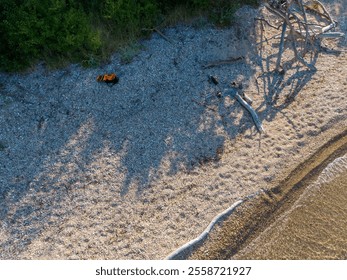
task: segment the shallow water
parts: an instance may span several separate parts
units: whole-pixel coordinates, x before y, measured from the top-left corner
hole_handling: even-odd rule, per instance
[[[232,257],[235,259],[347,259],[347,154],[342,157],[337,158],[324,169],[315,182],[308,186],[304,192],[288,211],[279,216],[271,225],[245,248]]]

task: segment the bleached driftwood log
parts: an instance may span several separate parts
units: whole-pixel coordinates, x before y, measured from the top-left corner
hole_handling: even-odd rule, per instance
[[[265,131],[263,127],[259,117],[255,110],[254,111],[253,107],[248,104],[241,96],[234,87],[233,89],[228,89],[224,91],[224,94],[234,97],[243,107],[247,109],[247,111],[251,114],[253,121],[255,124],[257,128],[257,129],[260,133],[264,133]]]
[[[293,49],[295,59],[310,68],[315,68],[304,60],[305,55],[309,50],[309,45],[313,46],[323,38],[337,38],[345,36],[345,34],[334,30],[338,25],[337,21],[332,18],[324,4],[317,0],[310,0],[306,1],[302,0],[265,0],[264,7],[274,15],[275,15],[282,24],[276,26],[264,19],[260,19],[266,22],[269,26],[278,29],[280,25],[282,29],[282,33],[271,38],[272,39],[280,39],[279,51],[276,66],[276,70],[279,69],[284,47],[285,40],[289,40]]]
[[[251,98],[250,98],[245,94],[244,93],[240,95],[237,91],[242,89],[242,84],[238,85],[235,81],[231,83],[231,88],[227,88],[223,90],[221,88],[219,85],[219,82],[217,78],[213,76],[209,76],[209,78],[210,82],[211,82],[218,87],[220,95],[217,97],[221,97],[223,95],[228,95],[236,99],[242,106],[246,108],[251,115],[254,122],[259,132],[261,133],[265,132],[265,131],[258,116],[256,112],[249,103],[253,102]]]

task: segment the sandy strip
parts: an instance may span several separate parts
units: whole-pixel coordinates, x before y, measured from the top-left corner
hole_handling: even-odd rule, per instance
[[[347,224],[346,220],[347,212],[347,182],[347,154],[330,164],[325,171],[315,183],[311,184],[305,193],[284,213],[278,216],[268,228],[256,238],[231,258],[236,259],[317,259],[324,260],[328,259],[339,260],[347,260]],[[334,168],[336,171],[329,174]]]
[[[271,44],[265,44],[262,49],[255,47],[259,35],[254,28],[254,18],[259,12],[246,6],[238,12],[238,22],[233,28],[221,29],[208,26],[198,29],[182,25],[162,31],[174,44],[168,42],[156,33],[151,39],[141,42],[142,49],[130,64],[122,64],[119,55],[115,54],[107,65],[93,69],[85,69],[74,64],[65,69],[50,71],[41,65],[27,73],[0,74],[0,259],[163,259],[175,250],[201,234],[215,217],[237,201],[277,186],[301,164],[307,162],[319,149],[347,128],[347,58],[346,54],[347,40],[323,41],[329,52],[321,52],[312,58],[318,71],[313,71],[299,65],[289,63],[292,55],[289,49],[284,52],[284,59],[290,67],[283,76],[272,72],[276,61],[275,52]],[[207,80],[211,74],[227,87],[231,81],[242,81],[244,91],[253,101],[252,106],[256,111],[266,132],[260,136],[248,111],[229,95],[217,96],[218,89]],[[329,6],[342,32],[347,32],[346,6],[342,0],[331,1]],[[96,76],[115,71],[120,77],[119,83],[111,88],[96,82]],[[226,60],[241,56],[246,58],[230,63],[204,69],[211,61]],[[265,198],[259,206],[269,208]],[[263,195],[271,202],[275,197],[267,196]]]
[[[347,231],[343,218],[347,211],[344,194],[347,184],[341,181],[346,174],[347,166],[346,156],[347,148],[347,131],[327,143],[306,162],[294,170],[291,175],[276,187],[263,193],[259,193],[243,203],[227,218],[221,226],[211,233],[208,240],[197,248],[190,255],[186,254],[183,258],[200,259],[227,259],[231,258],[244,259],[250,259],[257,258],[261,259],[310,258],[341,258],[347,252],[345,246],[338,246],[333,254],[330,248],[330,254],[324,254],[318,250],[310,253],[304,250],[306,245],[302,242],[300,246],[294,246],[291,241],[300,238],[313,243],[318,244],[325,243],[326,247],[331,247],[344,242]],[[315,225],[314,230],[318,232],[324,231],[326,236],[331,235],[328,241],[322,241],[321,239],[315,240],[303,229],[305,225],[310,228]],[[314,211],[315,219],[308,220],[307,211]],[[330,182],[340,179],[341,183],[337,185]],[[306,206],[308,200],[314,205]],[[271,244],[271,248],[267,248],[266,244]],[[282,222],[287,226],[279,226]],[[339,231],[338,238],[335,231]],[[324,224],[318,223],[323,220]],[[294,232],[299,232],[295,236]],[[291,226],[288,220],[292,222]],[[271,231],[273,235],[269,236]]]

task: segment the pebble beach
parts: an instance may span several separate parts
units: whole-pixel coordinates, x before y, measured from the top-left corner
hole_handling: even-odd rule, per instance
[[[202,27],[178,26],[162,30],[169,41],[156,32],[149,39],[141,41],[141,49],[130,63],[123,63],[120,54],[115,54],[107,64],[89,70],[77,65],[51,71],[41,64],[25,73],[0,73],[0,259],[163,259],[182,245],[197,237],[209,224],[213,218],[239,200],[276,187],[300,165],[302,166],[327,143],[345,132],[347,127],[347,39],[324,41],[324,46],[331,51],[318,52],[314,71],[294,63],[282,76],[273,73],[276,51],[270,43],[260,49],[257,44],[259,37],[254,28],[254,20],[260,10],[244,6],[237,13],[237,22],[233,27],[222,29],[207,24]],[[321,201],[337,200],[346,187],[343,173],[334,173],[326,187],[312,187],[310,194],[293,203],[311,207],[296,207],[292,214],[298,217],[307,214],[329,222],[316,224],[318,228],[335,226],[337,219],[328,220],[329,212],[316,212]],[[277,254],[273,248],[284,239],[271,237],[277,240],[266,243],[267,237],[259,233],[259,237],[251,241],[230,258],[346,258],[346,247],[334,255],[301,253]],[[266,133],[259,133],[248,111],[230,96],[216,94],[235,81],[242,84],[244,93],[252,99],[252,105],[261,121]],[[339,29],[347,34],[347,8],[344,0],[326,0],[327,7],[339,22]],[[96,81],[97,76],[104,73],[117,73],[120,82],[111,87]],[[294,222],[270,227],[267,233],[285,238],[288,225],[292,229],[298,226]],[[347,229],[342,221],[333,234],[346,236]],[[303,246],[309,241],[296,234],[297,246]],[[210,67],[211,62],[235,59],[233,62]],[[219,87],[208,79],[211,75],[219,79]],[[341,199],[341,214],[347,211]]]

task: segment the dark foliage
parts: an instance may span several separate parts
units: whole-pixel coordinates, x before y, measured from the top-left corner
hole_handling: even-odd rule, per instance
[[[170,12],[176,5],[182,5],[191,10],[206,10],[213,21],[218,24],[229,24],[232,19],[233,12],[242,4],[256,4],[256,0],[221,0],[217,1],[207,0],[167,0],[92,0],[88,1],[78,0],[0,0],[0,69],[8,71],[24,69],[40,60],[58,60],[63,58],[69,61],[84,61],[91,57],[100,55],[101,49],[106,47],[107,41],[103,40],[100,30],[100,26],[95,26],[95,19],[114,34],[122,33],[124,38],[129,34],[139,37],[142,29],[151,28],[158,24],[161,18]]]

